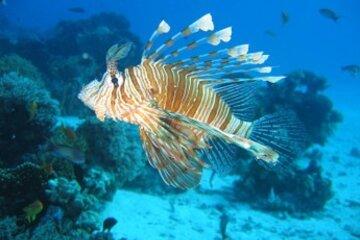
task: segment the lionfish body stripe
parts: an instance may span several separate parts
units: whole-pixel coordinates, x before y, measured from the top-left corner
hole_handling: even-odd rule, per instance
[[[160,175],[167,184],[184,189],[196,186],[200,181],[202,169],[209,166],[221,172],[232,166],[235,162],[230,159],[233,153],[228,146],[235,145],[249,151],[259,162],[268,167],[283,166],[283,159],[289,159],[294,155],[301,141],[301,127],[290,113],[285,113],[266,116],[254,121],[249,120],[254,110],[254,93],[259,82],[269,82],[274,83],[285,77],[281,76],[265,76],[261,75],[271,71],[271,67],[257,67],[265,62],[268,57],[261,52],[249,53],[247,44],[210,52],[181,60],[180,56],[184,52],[205,45],[218,46],[221,42],[230,42],[232,31],[231,26],[171,51],[176,45],[177,40],[199,32],[214,31],[212,16],[208,13],[166,41],[153,52],[154,41],[160,36],[169,32],[170,26],[163,20],[149,40],[143,54],[140,65],[130,67],[121,72],[116,69],[117,62],[126,56],[133,44],[115,45],[109,49],[106,59],[108,68],[100,82],[96,80],[85,86],[78,96],[88,107],[94,110],[99,119],[111,118],[115,121],[125,121],[139,126],[144,148],[151,165],[159,170]],[[246,78],[239,77],[235,74],[245,72],[250,75]],[[250,76],[255,71],[257,76]]]

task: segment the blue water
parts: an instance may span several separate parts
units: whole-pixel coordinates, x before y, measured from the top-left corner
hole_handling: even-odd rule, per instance
[[[81,19],[103,11],[108,11],[120,13],[130,21],[132,31],[136,34],[145,42],[151,34],[153,30],[162,19],[166,19],[174,29],[179,29],[191,22],[199,16],[209,12],[213,14],[215,25],[219,28],[226,26],[233,26],[233,41],[240,43],[249,43],[254,49],[263,50],[271,55],[272,64],[281,66],[281,71],[285,72],[295,69],[314,69],[320,74],[328,78],[330,83],[340,88],[336,91],[330,90],[334,94],[341,94],[345,99],[348,86],[356,86],[355,82],[340,70],[341,66],[360,62],[360,49],[359,45],[360,39],[360,2],[355,0],[343,1],[330,0],[306,1],[268,1],[264,0],[244,1],[229,0],[197,1],[188,0],[178,1],[153,1],[129,0],[113,1],[107,0],[101,1],[48,1],[44,0],[24,1],[15,0],[0,9],[0,13],[5,15],[22,25],[31,27],[35,29],[46,29],[56,24],[59,20],[70,19]],[[319,15],[318,8],[325,8],[334,9],[341,16],[341,20],[336,23]],[[280,11],[287,11],[291,17],[287,26],[282,26],[280,19]],[[69,12],[66,8],[80,6],[87,11],[83,14],[76,14]],[[274,38],[268,36],[263,32],[267,30],[273,30],[278,36]]]
[[[232,44],[250,44],[250,52],[263,51],[270,55],[269,65],[276,66],[275,74],[287,74],[296,70],[309,70],[327,79],[325,94],[335,107],[344,117],[343,123],[339,124],[327,144],[321,146],[314,144],[323,153],[322,174],[331,178],[333,197],[323,209],[310,216],[277,215],[264,210],[250,210],[251,203],[233,206],[230,200],[219,200],[219,196],[212,197],[211,193],[218,191],[226,194],[234,179],[230,178],[215,178],[215,187],[210,187],[207,182],[212,172],[206,172],[206,183],[201,184],[203,192],[190,191],[172,200],[173,189],[160,190],[165,197],[160,194],[140,195],[144,192],[120,188],[113,200],[104,198],[105,193],[97,194],[109,202],[103,203],[106,210],[95,209],[99,216],[98,224],[109,215],[113,214],[121,223],[113,229],[115,240],[125,235],[127,240],[140,239],[300,239],[360,239],[359,199],[360,177],[359,153],[349,155],[350,149],[359,147],[360,141],[360,109],[360,72],[355,77],[341,69],[344,65],[360,65],[360,1],[356,0],[248,0],[100,0],[7,0],[7,5],[0,5],[0,14],[16,25],[29,29],[41,38],[46,38],[58,21],[69,20],[82,20],[103,12],[114,12],[123,16],[130,22],[130,31],[141,39],[144,44],[162,19],[166,19],[174,32],[181,29],[206,13],[212,13],[215,29],[233,26]],[[229,238],[222,238],[214,228],[218,228],[218,215],[224,211],[216,208],[223,204],[229,208],[230,221],[228,229]],[[319,14],[320,8],[327,8],[336,12],[341,18],[336,22]],[[48,216],[43,213],[31,227],[42,226]],[[281,20],[282,11],[289,13],[289,22],[284,25]],[[72,7],[80,7],[84,9],[84,13],[75,13],[67,10]],[[71,127],[79,120],[64,116],[64,122],[68,121]],[[301,231],[286,234],[292,223]],[[102,175],[91,176],[105,182],[107,171]],[[200,221],[193,224],[191,214],[193,210]],[[264,230],[253,222],[260,222],[264,218]],[[121,140],[132,147],[133,138],[128,142],[123,132],[125,137]],[[139,233],[139,222],[143,225],[144,234]],[[89,171],[82,167],[75,166],[76,171]],[[167,204],[176,210],[168,210],[169,207],[158,206]],[[258,227],[262,229],[258,235],[254,229]],[[144,176],[149,178],[150,183],[153,176],[149,174]],[[274,36],[269,36],[266,31],[274,32]],[[85,179],[78,183],[83,187]],[[310,233],[306,233],[305,228],[310,228]],[[126,166],[125,172],[132,166]],[[166,221],[162,227],[163,217]],[[98,71],[97,76],[104,72]],[[125,156],[131,157],[131,152]],[[340,161],[334,160],[338,156]],[[182,231],[189,232],[183,235]],[[283,220],[289,217],[289,221]],[[351,206],[350,200],[354,201]]]

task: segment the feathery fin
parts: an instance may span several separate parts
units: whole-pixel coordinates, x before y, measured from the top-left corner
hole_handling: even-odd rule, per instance
[[[174,35],[168,40],[155,50],[155,52],[150,55],[145,57],[151,59],[157,59],[165,49],[174,44],[178,39],[189,36],[190,35],[196,33],[200,31],[213,31],[214,27],[211,14],[208,13],[200,18],[198,20],[191,24],[183,30]]]
[[[298,155],[305,145],[306,139],[305,129],[296,117],[295,113],[289,110],[283,110],[273,114],[267,115],[253,122],[252,126],[249,132],[249,138],[259,144],[252,149],[257,152],[255,155],[262,165],[265,165],[269,168],[279,168],[277,169],[285,168],[288,163]],[[268,151],[269,147],[272,151]]]
[[[251,81],[247,82],[242,82],[240,83],[234,82],[227,84],[218,84],[213,87],[215,92],[219,94],[222,98],[228,105],[230,108],[232,113],[238,118],[244,121],[253,121],[256,116],[256,112],[258,104],[256,94],[261,85],[258,81]]]
[[[169,32],[170,31],[170,27],[168,23],[166,21],[162,20],[155,31],[153,32],[151,36],[147,42],[145,46],[145,48],[142,55],[142,59],[146,58],[148,53],[151,49],[155,40],[158,36]]]
[[[200,152],[203,157],[203,159],[217,174],[221,175],[225,175],[229,173],[239,161],[236,157],[236,153],[238,146],[234,145],[235,144],[230,144],[219,138],[210,138],[205,142],[210,146],[208,149],[204,149]]]

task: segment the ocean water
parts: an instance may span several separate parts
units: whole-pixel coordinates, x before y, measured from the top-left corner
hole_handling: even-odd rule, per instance
[[[160,0],[46,1],[2,0],[0,6],[0,239],[208,239],[360,239],[360,111],[358,106],[360,101],[360,1],[320,0],[316,1],[262,0],[247,1],[243,0]],[[160,36],[154,44],[158,46],[170,37],[207,13],[211,13],[216,31],[232,25],[231,41],[213,49],[227,48],[240,44],[249,44],[249,53],[263,51],[271,56],[265,65],[273,66],[272,75],[283,75],[287,77],[276,83],[264,83],[257,89],[253,98],[258,100],[254,119],[285,109],[294,112],[304,129],[288,136],[273,130],[270,139],[284,138],[286,143],[275,142],[272,146],[286,152],[298,146],[297,153],[283,170],[263,168],[253,158],[237,148],[232,152],[231,169],[226,164],[226,174],[213,170],[217,165],[210,161],[204,170],[199,184],[189,189],[180,189],[167,185],[147,162],[137,126],[118,121],[100,121],[77,97],[83,87],[96,78],[100,80],[106,69],[106,50],[114,44],[129,42],[133,44],[129,53],[118,61],[120,71],[140,63],[141,54],[147,41],[162,19],[172,27],[167,37]],[[200,46],[179,56],[178,60],[207,52],[213,48]],[[213,161],[220,163],[227,159],[227,148],[220,148]],[[282,115],[283,128],[293,131],[289,124],[295,122],[287,115]],[[233,108],[240,108],[253,101],[246,99]],[[234,78],[250,78],[237,72]],[[113,226],[107,221],[110,217],[117,219]],[[196,38],[195,34],[184,41],[188,43]],[[201,32],[200,37],[210,34]]]

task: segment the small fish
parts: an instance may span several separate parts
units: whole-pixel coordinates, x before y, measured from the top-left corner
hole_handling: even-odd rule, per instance
[[[36,220],[37,215],[42,212],[43,208],[43,205],[41,201],[40,200],[36,200],[36,201],[30,204],[23,209],[23,210],[25,213],[25,217],[29,224]]]
[[[342,67],[341,70],[345,72],[347,72],[353,76],[354,77],[356,77],[360,75],[360,65],[350,64],[352,65],[347,65]]]
[[[74,163],[74,164],[81,165],[85,163],[85,154],[81,151],[77,149],[70,147],[62,145],[55,145],[52,150],[51,152],[54,156],[59,158],[63,158]]]
[[[94,80],[83,87],[78,97],[84,104],[94,111],[99,120],[111,119],[115,121],[124,121],[139,126],[140,136],[151,166],[156,168],[166,184],[183,189],[193,188],[199,184],[203,169],[210,167],[221,172],[237,164],[230,143],[251,153],[256,160],[271,168],[283,166],[282,161],[288,162],[289,156],[295,156],[302,147],[304,136],[301,125],[293,112],[285,111],[264,116],[254,121],[254,88],[264,82],[275,83],[285,78],[284,76],[269,76],[272,66],[263,65],[269,56],[261,51],[249,53],[249,44],[243,44],[208,52],[197,52],[201,54],[188,57],[180,55],[202,46],[216,46],[231,41],[232,28],[228,27],[195,40],[188,36],[201,31],[214,31],[214,26],[211,14],[206,14],[171,37],[160,45],[157,49],[153,49],[154,42],[160,35],[167,34],[170,30],[170,26],[162,20],[147,42],[142,55],[142,60],[137,66],[130,66],[122,72],[118,70],[118,62],[126,58],[133,44],[127,43],[122,45],[116,44],[109,48],[106,57],[106,71],[100,81]],[[167,52],[178,40],[190,41],[173,51]]]
[[[36,101],[32,101],[28,107],[29,119],[27,120],[32,121],[34,119],[37,113],[38,109],[38,103]]]
[[[271,30],[266,30],[264,33],[269,36],[271,37],[275,37],[278,35],[276,33]]]
[[[330,9],[326,8],[321,8],[323,9],[319,9],[319,13],[324,17],[332,20],[336,22],[340,19],[340,16],[334,11]]]
[[[77,137],[75,132],[69,127],[67,127],[63,125],[62,124],[61,129],[62,131],[67,138],[72,141],[75,141]]]
[[[288,23],[290,19],[289,13],[285,11],[282,11],[281,14],[281,21],[283,25],[289,24]]]
[[[69,13],[70,12],[77,13],[85,13],[85,9],[81,7],[70,7],[72,8],[68,8]]]
[[[110,232],[112,228],[116,225],[118,221],[114,218],[113,217],[110,217],[106,218],[103,222],[103,231],[105,232],[107,232],[105,231]]]

